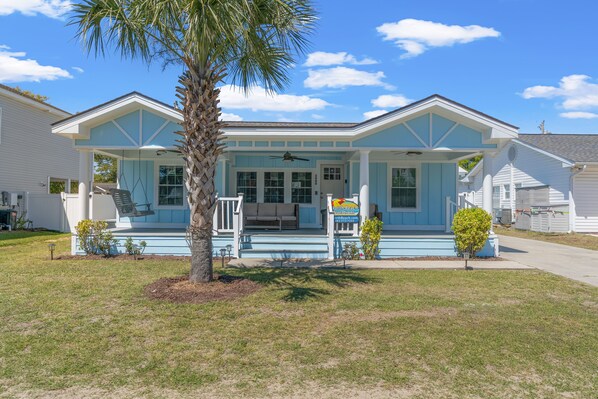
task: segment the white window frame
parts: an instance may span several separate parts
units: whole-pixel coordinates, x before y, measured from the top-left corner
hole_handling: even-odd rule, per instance
[[[232,168],[231,173],[233,178],[231,180],[233,193],[238,193],[239,191],[237,185],[237,172],[256,172],[257,182],[257,203],[264,203],[264,189],[265,191],[264,176],[265,172],[284,172],[284,203],[286,204],[291,203],[292,196],[291,194],[292,172],[310,172],[312,175],[312,190],[311,203],[304,203],[298,204],[302,207],[312,207],[316,205],[316,195],[314,194],[317,190],[315,180],[316,170],[313,168],[300,169],[286,168],[276,168],[270,169],[246,167],[240,168]]]
[[[50,194],[54,194],[50,192],[52,180],[60,182],[64,182],[65,186],[65,188],[64,192],[66,193],[70,193],[70,180],[71,179],[58,177],[48,176],[47,179],[47,193]],[[60,194],[58,193],[53,193],[56,194]]]
[[[308,170],[291,170],[288,172],[289,190],[289,203],[295,203],[292,200],[292,173],[311,173],[311,194],[310,199],[311,197],[311,202],[307,203],[302,203],[296,202],[300,205],[309,206],[314,206],[314,199],[315,185],[316,187],[315,180],[315,172],[310,169]]]
[[[510,184],[503,184],[503,186],[501,190],[503,200],[507,201],[511,199],[511,188]],[[508,193],[508,198],[507,196]]]
[[[260,198],[260,171],[251,169],[236,169],[231,172],[232,174],[232,179],[230,179],[234,185],[234,196],[238,195],[241,192],[238,187],[238,172],[256,172],[256,203],[259,203],[261,197],[263,200],[263,190]],[[262,175],[262,189],[263,187],[263,173]]]
[[[154,209],[175,210],[183,210],[188,208],[187,194],[188,194],[185,183],[186,179],[186,169],[183,163],[169,162],[159,163],[161,162],[154,162],[154,200],[152,205]],[[160,167],[164,166],[177,167],[183,167],[183,205],[159,205],[159,173]]]
[[[421,164],[417,163],[403,163],[389,162],[387,166],[387,212],[421,212]],[[399,168],[411,168],[416,170],[416,207],[412,208],[396,208],[392,207],[392,170]]]

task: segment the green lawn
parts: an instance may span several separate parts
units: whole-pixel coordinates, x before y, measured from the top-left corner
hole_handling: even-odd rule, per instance
[[[510,236],[537,240],[588,249],[593,250],[598,250],[598,237],[586,234],[579,234],[573,233],[569,234],[557,233],[547,233],[519,230],[512,228],[507,228],[496,226],[494,229],[495,233]]]
[[[13,244],[0,248],[0,397],[135,398],[305,397],[310,398],[364,397],[471,398],[551,397],[590,398],[598,393],[598,289],[537,271],[380,271],[259,269],[226,271],[261,281],[266,288],[248,297],[229,302],[188,305],[151,301],[142,296],[143,286],[161,277],[180,275],[188,270],[187,262],[160,260],[135,261],[47,260],[47,240],[57,240],[59,252],[67,252],[70,241],[66,235],[41,236],[9,240],[0,236],[0,245],[11,240]]]

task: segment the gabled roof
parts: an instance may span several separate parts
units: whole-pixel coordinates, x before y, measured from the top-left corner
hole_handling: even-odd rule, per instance
[[[382,115],[359,123],[353,122],[267,122],[245,121],[226,122],[226,128],[235,130],[250,129],[286,129],[303,130],[334,129],[357,132],[378,125],[382,125],[395,118],[430,107],[441,105],[459,112],[465,117],[472,118],[497,127],[509,135],[516,136],[517,127],[442,96],[435,94]],[[182,116],[174,107],[138,92],[132,92],[78,113],[53,124],[53,126],[62,126],[81,121],[110,110],[116,105],[134,101],[141,102],[157,110],[171,115],[180,120]]]
[[[591,163],[598,162],[598,134],[519,134],[519,140],[523,142],[531,145],[537,148],[568,160],[574,163],[582,163],[586,162]]]
[[[0,94],[8,95],[14,99],[32,106],[45,111],[48,111],[59,116],[64,117],[70,115],[70,113],[52,105],[46,102],[38,100],[32,97],[23,94],[14,88],[6,85],[0,84]]]

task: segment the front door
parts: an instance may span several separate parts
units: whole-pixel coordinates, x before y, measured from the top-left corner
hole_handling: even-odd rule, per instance
[[[320,209],[326,209],[327,194],[332,193],[334,198],[342,198],[344,195],[344,180],[343,165],[321,165],[320,176]]]

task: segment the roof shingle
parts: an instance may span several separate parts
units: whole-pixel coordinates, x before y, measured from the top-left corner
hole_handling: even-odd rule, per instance
[[[598,162],[598,134],[519,134],[519,140],[538,148],[573,162]]]

